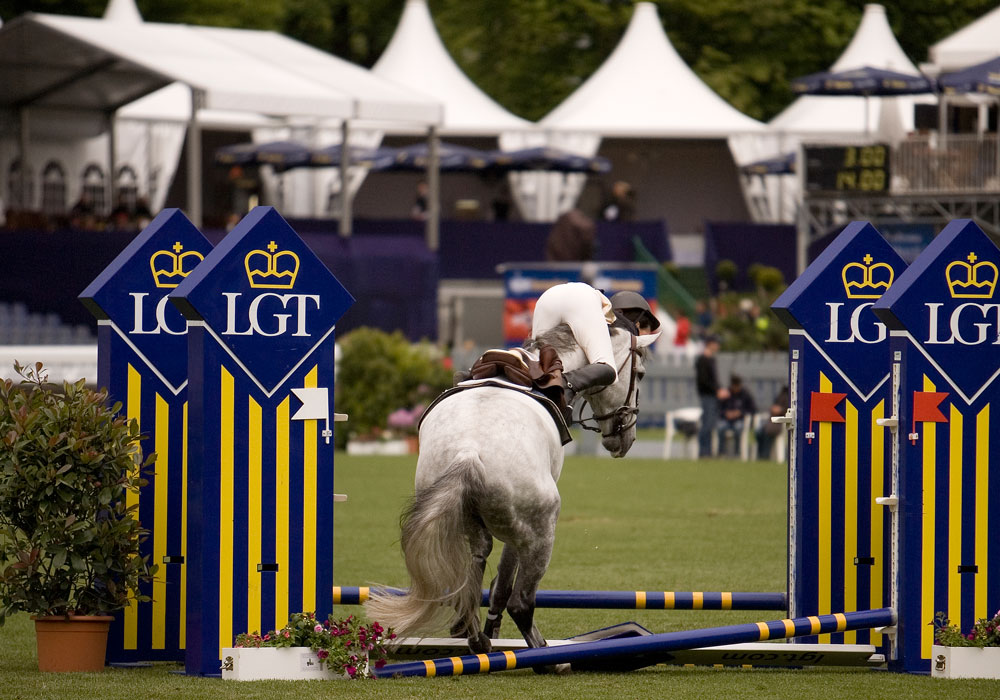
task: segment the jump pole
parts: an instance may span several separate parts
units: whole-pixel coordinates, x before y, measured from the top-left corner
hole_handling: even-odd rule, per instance
[[[895,625],[895,613],[889,608],[882,609],[795,618],[617,639],[610,639],[564,646],[546,647],[391,664],[373,671],[376,677],[445,676],[492,672],[548,665],[650,655],[650,666],[658,663],[657,655],[674,651],[741,643],[749,643]]]
[[[782,593],[734,592],[692,592],[539,590],[536,594],[535,608],[665,610],[742,610],[787,611],[787,595]],[[334,586],[333,591],[333,604],[358,605],[368,601],[371,591],[370,587]],[[485,607],[489,606],[489,589],[483,589],[481,605]],[[386,588],[379,589],[395,595],[405,595],[405,589]]]

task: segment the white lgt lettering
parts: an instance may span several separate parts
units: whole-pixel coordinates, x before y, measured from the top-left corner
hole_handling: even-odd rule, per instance
[[[166,318],[166,310],[168,306],[168,297],[164,296],[159,299],[155,307],[155,313],[156,325],[150,329],[144,329],[144,298],[150,295],[147,293],[129,293],[133,298],[133,327],[130,334],[158,334],[162,331],[172,335],[186,335],[186,324],[182,330],[174,330],[169,327]]]
[[[969,302],[957,306],[948,318],[947,325],[950,336],[946,339],[941,339],[939,313],[942,303],[924,303],[928,310],[928,335],[926,344],[950,344],[977,345],[988,341],[989,332],[992,327],[995,331],[991,344],[1000,344],[1000,304],[980,304]],[[970,326],[975,329],[969,338]],[[976,322],[980,317],[984,322]],[[995,317],[990,320],[990,313]]]
[[[227,325],[223,335],[252,335],[256,334],[271,337],[285,334],[289,327],[289,318],[295,317],[292,325],[295,330],[291,335],[307,337],[311,334],[307,330],[307,312],[310,300],[315,303],[315,308],[320,308],[320,300],[318,295],[264,293],[257,296],[251,302],[247,311],[247,326],[245,330],[237,330],[237,303],[241,293],[225,293],[227,308]],[[294,313],[280,313],[270,312],[270,317],[267,316],[267,300],[277,300],[280,304],[280,308],[292,310]],[[275,324],[267,323],[274,330],[266,330],[262,324],[262,314],[265,321],[269,318],[274,320]]]
[[[872,306],[873,302],[864,303],[859,305],[852,311],[849,321],[849,334],[844,337],[840,337],[840,307],[845,304],[842,302],[827,302],[830,312],[830,331],[826,343],[852,343],[856,340],[866,344],[875,344],[885,340],[887,332],[885,325],[877,320],[867,325],[875,328],[875,337],[866,337],[862,332],[862,315],[864,311]]]

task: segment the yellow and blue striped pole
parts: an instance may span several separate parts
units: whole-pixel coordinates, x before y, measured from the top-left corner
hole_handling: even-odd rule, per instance
[[[684,592],[662,591],[597,591],[575,590],[540,590],[536,592],[535,603],[536,608],[602,609],[667,610],[759,610],[782,611],[787,610],[787,595],[782,593],[746,592]],[[370,587],[334,586],[333,591],[333,603],[344,605],[358,605],[368,601],[371,591]],[[481,606],[489,606],[489,590],[482,590]],[[401,595],[406,593],[405,589],[383,588],[384,592]]]
[[[568,645],[545,647],[391,664],[374,670],[374,676],[382,678],[417,676],[447,676],[504,671],[578,662],[588,662],[629,659],[629,668],[637,668],[636,663],[655,666],[658,656],[671,652],[695,648],[783,639],[800,636],[811,636],[893,625],[895,617],[891,609],[883,609],[813,616],[625,638],[611,639]]]

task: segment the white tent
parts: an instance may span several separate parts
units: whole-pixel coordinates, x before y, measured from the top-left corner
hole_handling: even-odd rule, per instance
[[[927,98],[909,97],[883,98],[866,98],[862,97],[805,95],[800,97],[768,123],[771,130],[795,135],[828,137],[847,136],[859,137],[869,131],[877,133],[877,125],[882,118],[881,109],[898,109],[904,130],[913,130],[913,106],[918,100],[927,102]],[[830,71],[844,71],[868,66],[916,75],[920,72],[903,51],[890,28],[884,7],[877,4],[867,4],[858,28],[848,45],[834,64],[830,67]],[[866,129],[866,113],[870,121]],[[896,114],[889,118],[896,122]]]
[[[914,104],[934,102],[933,97],[921,96],[871,97],[805,95],[798,98],[768,123],[769,135],[752,143],[745,143],[738,160],[743,164],[765,157],[771,157],[796,150],[803,141],[814,142],[855,141],[871,137],[896,143],[914,128]],[[916,75],[921,73],[903,51],[892,32],[884,7],[878,4],[867,4],[857,30],[848,45],[831,67],[830,71],[844,71],[868,66]],[[767,201],[772,221],[794,222],[800,184],[795,176],[776,175],[753,183],[753,187],[764,188],[750,194]]]
[[[931,46],[929,50],[930,59],[940,72],[949,72],[987,61],[1000,55],[1000,7],[997,7],[980,18]]]
[[[200,124],[196,114],[203,109],[233,111],[322,124],[326,119],[338,124],[357,119],[395,121],[427,125],[441,122],[440,103],[374,75],[364,69],[275,33],[141,22],[137,9],[127,7],[128,0],[117,0],[110,5],[105,20],[29,13],[5,23],[0,30],[0,106],[20,115],[20,150],[26,150],[31,140],[31,117],[40,110],[60,110],[62,114],[97,115],[111,132],[113,125],[107,116],[136,99],[176,82],[188,87],[193,107],[188,120],[189,212],[196,223],[200,218]],[[112,161],[116,144],[112,140],[107,149]]]
[[[511,113],[491,98],[472,82],[456,64],[438,35],[425,0],[407,0],[398,25],[386,49],[372,68],[375,75],[406,86],[441,102],[444,106],[444,113],[439,132],[443,136],[497,136],[504,131],[533,129],[532,123]],[[399,127],[388,127],[387,133],[395,132]]]
[[[613,161],[613,178],[629,180],[639,193],[637,212],[640,218],[667,218],[673,228],[690,231],[700,226],[704,218],[745,217],[746,213],[727,139],[733,135],[762,132],[763,124],[739,112],[709,88],[681,59],[664,31],[654,3],[639,2],[618,45],[601,66],[582,85],[538,123],[550,136],[550,144],[590,156],[599,150]],[[556,215],[570,206],[576,199],[571,187],[581,185],[578,178],[558,202]]]

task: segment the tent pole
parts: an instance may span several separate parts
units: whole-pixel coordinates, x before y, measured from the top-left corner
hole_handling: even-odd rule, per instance
[[[115,201],[116,181],[116,173],[115,168],[117,160],[116,137],[116,112],[112,110],[106,113],[108,132],[108,168],[109,176],[106,189],[107,193],[108,213],[109,215],[117,205]]]
[[[440,199],[440,159],[439,154],[440,140],[435,126],[430,126],[428,130],[428,157],[427,177],[429,196],[427,217],[425,225],[426,244],[429,250],[437,251],[439,247]]]
[[[28,158],[30,134],[30,127],[27,106],[21,106],[20,111],[19,137],[20,161],[20,170],[21,200],[19,204],[22,211],[30,210],[29,193],[29,187],[30,181],[28,163]],[[10,206],[13,207],[15,203],[11,201]]]
[[[342,136],[341,141],[340,176],[340,200],[341,206],[339,226],[339,232],[342,237],[350,237],[352,233],[352,213],[351,209],[352,199],[349,183],[350,150],[349,137],[349,120],[343,119],[341,127]]]
[[[203,223],[202,198],[202,191],[201,132],[197,116],[204,100],[204,92],[191,86],[191,112],[188,124],[187,145],[187,201],[189,218],[194,226],[200,229]]]

